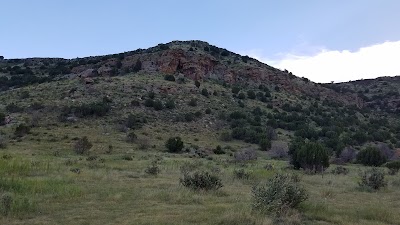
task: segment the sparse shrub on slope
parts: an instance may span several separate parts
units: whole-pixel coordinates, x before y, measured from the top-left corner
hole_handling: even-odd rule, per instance
[[[91,149],[93,145],[88,139],[85,135],[83,138],[77,140],[77,141],[74,145],[74,152],[77,154],[82,155],[87,154],[90,149]]]
[[[280,215],[284,214],[287,210],[298,207],[300,203],[306,200],[308,196],[305,189],[300,185],[298,177],[293,175],[283,174],[277,174],[266,182],[253,187],[252,193],[253,197],[253,208],[262,212],[271,214]]]
[[[17,126],[14,132],[14,135],[17,137],[22,137],[30,133],[30,129],[31,129],[30,127],[24,124],[21,124]]]
[[[189,173],[185,173],[181,179],[180,178],[180,183],[184,186],[191,189],[198,191],[199,190],[209,191],[212,190],[216,190],[220,189],[223,185],[221,180],[218,176],[206,171],[195,171],[197,172]]]
[[[165,75],[164,78],[165,80],[174,82],[175,81],[175,77],[172,75]]]
[[[358,153],[357,158],[357,162],[367,166],[380,166],[386,162],[387,161],[386,157],[375,147],[369,146],[368,147]]]

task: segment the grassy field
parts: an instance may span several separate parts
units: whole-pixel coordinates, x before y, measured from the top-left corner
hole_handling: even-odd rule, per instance
[[[400,176],[388,176],[389,183],[388,187],[377,192],[366,192],[358,189],[358,173],[366,168],[359,166],[349,166],[350,171],[349,175],[335,175],[327,173],[323,175],[308,175],[286,169],[287,162],[270,160],[262,153],[257,161],[240,164],[232,163],[227,156],[216,156],[211,159],[193,159],[184,154],[177,155],[151,150],[126,149],[126,153],[134,157],[132,161],[122,160],[124,154],[98,154],[101,160],[88,161],[84,158],[71,154],[64,154],[56,156],[32,153],[26,156],[13,150],[23,147],[17,144],[3,153],[4,157],[0,161],[1,178],[0,183],[1,190],[11,192],[13,200],[11,212],[0,219],[0,224],[274,224],[273,218],[253,211],[251,207],[252,200],[251,193],[252,186],[278,172],[287,173],[299,173],[303,184],[309,193],[309,199],[301,205],[300,209],[286,218],[287,224],[400,224],[400,215],[398,211],[400,204]],[[192,163],[198,167],[216,171],[222,179],[224,187],[216,191],[206,192],[202,191],[198,192],[190,190],[179,184],[179,179],[182,175],[180,168],[186,163]],[[154,160],[158,160],[161,173],[156,176],[146,174],[145,170]],[[234,179],[233,170],[242,168],[252,174],[248,180]],[[275,165],[273,170],[268,170],[263,167],[267,164]],[[79,167],[80,174],[70,171]]]

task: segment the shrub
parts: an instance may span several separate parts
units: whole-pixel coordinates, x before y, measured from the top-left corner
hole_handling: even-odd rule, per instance
[[[21,137],[25,136],[25,135],[30,133],[30,127],[24,124],[21,124],[17,126],[14,132],[14,135],[17,137]]]
[[[164,79],[168,81],[173,81],[174,82],[175,81],[175,77],[172,75],[166,75],[165,74]]]
[[[200,83],[197,79],[195,82],[195,86],[198,88],[199,88],[201,84]]]
[[[240,169],[238,170],[234,170],[233,175],[234,173],[234,178],[239,179],[248,180],[250,177],[250,173],[244,170],[245,169]]]
[[[376,168],[372,168],[372,169],[364,171],[364,172],[360,174],[360,176],[361,182],[360,180],[359,185],[361,188],[365,188],[368,190],[378,190],[381,188],[386,186],[387,184],[387,182],[385,180],[385,176],[384,172],[381,171]]]
[[[367,166],[379,166],[385,163],[387,159],[386,158],[376,147],[368,146],[368,147],[358,153],[357,158],[357,162]]]
[[[1,126],[5,124],[5,116],[6,118],[5,114],[0,112],[0,126]]]
[[[15,113],[22,112],[23,110],[23,108],[19,106],[14,103],[9,103],[11,104],[8,104],[5,108],[7,112],[11,113]]]
[[[206,114],[211,114],[211,109],[209,108],[208,107],[205,111]]]
[[[184,144],[181,139],[180,137],[171,137],[166,141],[165,145],[168,151],[168,152],[175,153],[181,152],[184,146]]]
[[[214,154],[225,154],[225,152],[221,147],[219,144],[216,148],[216,149],[213,150]]]
[[[241,88],[237,86],[234,86],[232,89],[232,93],[234,94],[238,94],[240,92]]]
[[[159,100],[155,100],[153,103],[153,108],[157,111],[159,111],[163,109],[164,107],[163,103]]]
[[[183,178],[180,179],[180,183],[184,186],[191,189],[196,191],[201,190],[207,191],[212,190],[216,190],[220,189],[223,185],[221,179],[217,176],[208,172],[201,171],[197,171],[191,174],[189,173],[184,174]]]
[[[271,142],[270,140],[266,138],[262,138],[259,143],[260,149],[263,151],[268,151],[271,147]]]
[[[123,157],[122,155],[122,159],[128,161],[132,161],[133,160],[133,156],[128,155],[124,155]]]
[[[148,149],[150,146],[150,142],[149,138],[145,137],[141,137],[143,138],[139,138],[136,140],[137,146],[138,144],[139,149],[144,150]]]
[[[329,155],[327,151],[321,144],[314,142],[309,142],[307,143],[301,144],[299,149],[295,149],[291,156],[292,158],[291,162],[295,169],[303,168],[302,169],[314,172],[320,172],[329,167]]]
[[[243,92],[240,92],[238,96],[238,98],[243,100],[244,98],[245,100],[246,96]]]
[[[298,207],[300,203],[306,200],[308,196],[305,189],[299,184],[299,178],[293,175],[283,174],[276,174],[275,176],[269,179],[266,183],[255,186],[252,191],[253,199],[253,208],[262,212],[268,213],[272,213],[278,216],[284,214],[287,210]]]
[[[175,107],[175,103],[173,99],[170,99],[166,102],[165,107],[168,109],[174,109]]]
[[[193,107],[197,106],[197,99],[193,98],[189,101],[188,105]]]
[[[154,100],[152,99],[146,99],[144,103],[145,106],[148,107],[153,107],[154,103]]]
[[[141,63],[140,59],[137,59],[136,63],[135,64],[132,69],[132,72],[137,73],[135,72],[139,72],[142,68],[142,61]]]
[[[341,175],[341,174],[346,175],[349,173],[349,170],[346,168],[342,166],[338,166],[331,171],[332,174]]]
[[[13,199],[12,195],[9,193],[4,193],[1,195],[0,202],[0,206],[1,212],[3,216],[7,216],[11,211],[12,207]]]
[[[148,94],[148,96],[150,99],[154,99],[155,97],[155,93],[152,91],[151,90]]]
[[[91,149],[93,145],[92,144],[85,135],[83,138],[77,140],[77,141],[74,145],[74,152],[77,154],[82,155],[87,154],[90,149]]]
[[[220,140],[225,141],[231,141],[232,139],[232,137],[231,132],[224,130],[226,131],[222,131],[220,135]]]
[[[156,162],[153,162],[150,166],[146,168],[145,173],[149,174],[150,175],[158,175],[160,173],[160,169],[157,164]]]
[[[5,149],[7,146],[7,141],[5,137],[3,137],[0,133],[0,149]]]
[[[244,149],[240,151],[234,153],[234,158],[235,162],[245,162],[255,160],[257,159],[257,155],[255,150],[253,149]]]
[[[205,88],[203,88],[201,94],[206,97],[209,97],[209,93],[207,89]]]
[[[125,122],[125,126],[128,128],[133,129],[138,129],[142,127],[145,122],[146,124],[146,119],[138,115],[130,114],[129,114]]]
[[[130,132],[128,133],[126,138],[127,142],[132,143],[136,141],[137,137],[137,136],[134,132]]]
[[[400,161],[390,161],[392,162],[388,162],[385,164],[385,168],[386,167],[390,170],[390,174],[394,175],[395,174],[400,170]],[[1,149],[1,145],[0,147]]]
[[[247,93],[247,97],[250,99],[255,99],[256,97],[256,95],[254,91],[252,90],[248,90]]]

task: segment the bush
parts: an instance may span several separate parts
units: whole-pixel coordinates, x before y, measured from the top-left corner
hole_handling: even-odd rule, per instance
[[[343,175],[347,175],[349,173],[349,169],[346,168],[342,166],[339,166],[335,168],[331,171],[332,174],[341,175],[341,174]]]
[[[1,196],[0,201],[0,205],[1,213],[3,216],[7,216],[11,211],[12,207],[13,199],[12,195],[9,193],[3,193]]]
[[[259,143],[260,149],[263,151],[268,151],[271,147],[271,142],[270,140],[266,138],[262,138]]]
[[[231,132],[227,131],[222,131],[220,135],[220,140],[225,141],[231,141],[232,139],[232,137]]]
[[[170,137],[165,144],[166,148],[167,148],[168,152],[172,153],[176,153],[181,152],[184,146],[184,144],[181,139],[180,137]]]
[[[144,103],[145,106],[148,107],[153,107],[154,103],[154,100],[152,99],[146,99]]]
[[[367,166],[380,166],[385,163],[387,159],[386,158],[376,147],[368,146],[368,147],[358,153],[357,158],[357,162]]]
[[[211,114],[211,109],[209,108],[208,107],[205,111],[206,114]]]
[[[9,103],[11,104],[8,104],[5,108],[7,112],[11,113],[15,113],[22,112],[23,110],[23,108],[19,106],[14,103]]]
[[[247,180],[250,178],[250,173],[244,170],[245,169],[240,169],[238,170],[234,170],[233,175],[234,173],[234,178],[238,179]]]
[[[214,154],[225,154],[225,152],[221,147],[219,144],[216,148],[216,149],[213,150]]]
[[[134,132],[130,132],[128,133],[126,138],[127,142],[132,143],[134,143],[136,141],[137,137],[137,136]]]
[[[300,203],[306,200],[308,196],[305,189],[299,184],[299,178],[293,175],[284,174],[286,175],[276,174],[275,176],[269,179],[266,183],[255,186],[252,191],[253,199],[253,208],[262,212],[268,213],[272,213],[278,216],[284,214],[287,210],[298,207]]]
[[[309,143],[304,143],[299,146],[300,148],[291,151],[292,156],[291,162],[295,169],[303,168],[302,169],[314,172],[321,172],[325,169],[329,167],[329,155],[327,151],[321,144],[314,142],[307,142]]]
[[[197,106],[197,99],[193,98],[189,101],[188,105],[193,107]]]
[[[197,79],[195,82],[195,86],[198,88],[199,88],[201,84]]]
[[[244,98],[245,100],[246,96],[243,92],[240,92],[238,96],[238,98],[243,100]]]
[[[7,148],[7,141],[5,137],[3,137],[0,133],[0,149],[4,149]]]
[[[209,93],[207,89],[205,88],[203,88],[201,94],[206,97],[209,97]]]
[[[400,170],[400,161],[390,161],[392,162],[388,162],[385,164],[385,168],[386,166],[390,171],[390,173],[394,175],[395,174]]]
[[[5,117],[6,117],[4,113],[0,113],[0,126],[4,125],[5,123]]]
[[[201,171],[197,171],[191,174],[187,173],[184,174],[183,178],[180,179],[180,183],[184,186],[191,189],[196,191],[201,190],[207,191],[212,190],[217,190],[223,187],[221,179],[217,176],[208,172]]]
[[[172,75],[166,75],[165,74],[164,79],[168,81],[173,81],[174,82],[175,81],[175,77]]]
[[[384,172],[381,171],[376,168],[372,168],[372,169],[365,171],[359,175],[361,180],[358,185],[362,188],[366,188],[368,190],[378,190],[381,188],[386,186],[387,184],[387,182],[385,180],[385,176]]]
[[[168,109],[174,109],[175,108],[175,104],[174,100],[170,99],[166,102],[165,107]]]
[[[30,133],[30,129],[31,129],[30,127],[24,124],[21,124],[17,126],[14,132],[14,135],[17,137],[22,137]]]
[[[145,173],[149,174],[150,175],[158,175],[160,173],[160,169],[157,164],[156,162],[153,162],[150,166],[146,168]]]
[[[129,114],[125,122],[125,126],[128,128],[133,129],[138,129],[142,127],[145,122],[146,124],[146,119],[138,115]]]
[[[164,107],[163,103],[159,100],[155,100],[153,103],[153,108],[157,111],[159,111],[163,109]]]
[[[256,95],[254,91],[252,90],[248,90],[247,93],[247,97],[250,99],[255,99],[256,97]]]
[[[79,139],[78,140],[74,145],[74,152],[77,154],[82,155],[87,154],[90,149],[91,149],[93,145],[92,144],[85,135],[83,138]]]
[[[255,150],[253,149],[244,149],[240,151],[234,153],[234,158],[235,162],[245,162],[255,160],[257,159],[257,155]]]
[[[237,86],[234,86],[232,89],[232,93],[234,94],[238,94],[240,92],[241,88]]]

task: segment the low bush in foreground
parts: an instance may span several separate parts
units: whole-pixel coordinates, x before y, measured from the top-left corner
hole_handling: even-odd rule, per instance
[[[367,170],[365,171],[360,174],[361,181],[359,182],[359,186],[364,189],[371,190],[375,191],[380,189],[386,186],[387,184],[386,180],[385,179],[385,174],[384,172],[377,169],[378,168],[373,168],[369,170]]]
[[[266,182],[253,187],[252,191],[253,197],[253,207],[254,209],[262,212],[274,214],[278,216],[283,214],[289,210],[298,207],[300,203],[306,200],[308,196],[306,190],[300,185],[298,177],[293,175],[285,174],[277,174]]]

